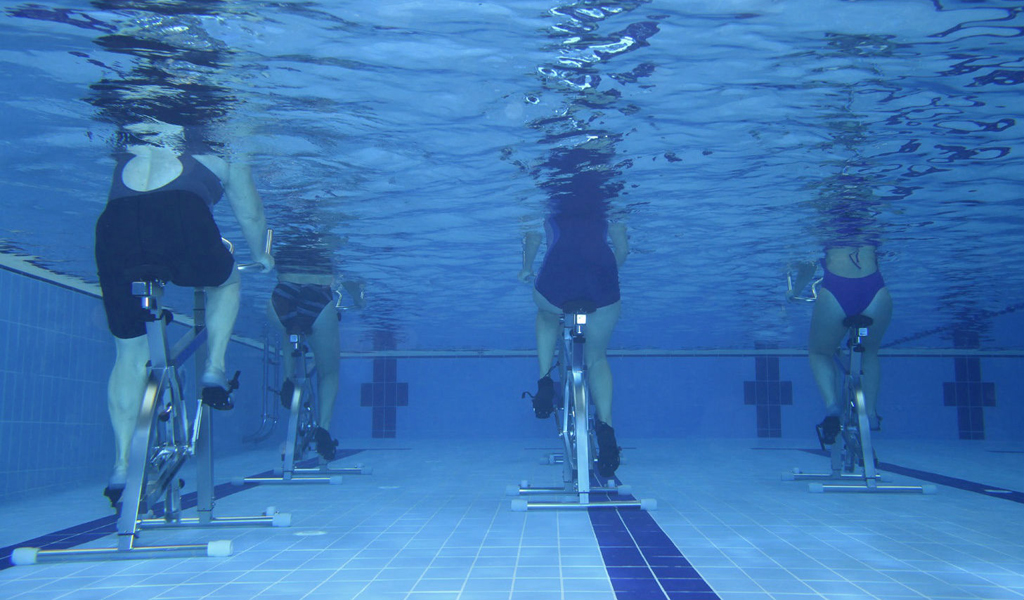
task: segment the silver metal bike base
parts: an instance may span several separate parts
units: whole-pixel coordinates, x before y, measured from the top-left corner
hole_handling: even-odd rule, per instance
[[[783,473],[780,478],[785,481],[809,481],[808,490],[813,493],[834,492],[885,493],[919,493],[928,495],[937,493],[937,489],[935,485],[884,484],[880,483],[883,479],[882,475],[875,470],[870,478],[863,473],[851,473],[835,471],[828,473],[804,473],[798,468],[794,468],[791,472]]]
[[[557,500],[530,501],[523,499],[513,499],[511,507],[513,511],[520,512],[532,509],[572,509],[596,507],[611,508],[628,508],[633,507],[645,510],[655,510],[657,506],[656,501],[652,499],[631,500],[621,499],[591,499],[591,494],[600,494],[630,496],[632,491],[631,486],[623,485],[614,487],[604,486],[590,486],[588,492],[578,492],[571,483],[561,487],[533,487],[526,480],[517,485],[511,485],[506,488],[506,496],[558,496]]]
[[[291,513],[278,513],[268,510],[268,514],[264,516],[243,516],[221,517],[210,517],[208,521],[197,517],[189,517],[172,520],[157,518],[139,519],[138,524],[140,528],[151,529],[230,526],[246,526],[263,525],[275,527],[288,527],[291,523]]]
[[[919,493],[928,495],[937,493],[936,485],[913,485],[875,484],[870,480],[862,483],[834,483],[818,482],[809,484],[809,491],[813,493],[836,492],[875,493]]]
[[[234,553],[231,540],[220,540],[201,544],[133,547],[129,549],[109,548],[87,548],[56,550],[49,550],[25,547],[15,549],[10,559],[15,566],[55,562],[76,562],[118,560],[135,560],[159,558],[210,557],[226,557]]]
[[[654,499],[630,500],[590,500],[587,494],[580,494],[578,500],[573,497],[567,497],[562,501],[529,501],[525,499],[514,499],[511,504],[511,509],[516,512],[525,512],[529,510],[568,510],[598,508],[636,508],[647,511],[656,510],[657,504]]]
[[[242,485],[246,483],[263,484],[324,484],[337,485],[343,482],[343,475],[368,475],[372,473],[372,468],[360,464],[350,467],[330,467],[329,463],[323,462],[318,467],[295,467],[291,470],[285,471],[280,468],[274,469],[274,476],[255,476],[233,479],[232,483],[236,485]]]
[[[283,474],[279,476],[257,476],[233,479],[232,484],[240,486],[246,483],[263,484],[317,484],[340,485],[342,482],[342,475],[333,475],[327,474],[323,475],[297,473],[289,474]]]
[[[517,485],[513,484],[506,487],[506,495],[510,496],[543,495],[555,495],[574,496],[580,493],[570,481],[561,487],[540,487],[532,486],[528,480],[523,480]],[[589,487],[589,492],[627,495],[631,495],[632,489],[630,485],[608,486],[592,486]]]

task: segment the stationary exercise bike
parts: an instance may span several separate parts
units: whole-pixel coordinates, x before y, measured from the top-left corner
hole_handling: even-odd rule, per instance
[[[271,484],[276,483],[316,483],[339,484],[344,474],[371,474],[372,468],[361,465],[350,467],[330,467],[329,462],[321,456],[317,456],[318,463],[317,467],[303,467],[296,464],[305,459],[313,445],[315,432],[318,428],[319,401],[316,391],[315,367],[307,367],[307,347],[304,334],[289,334],[289,349],[295,370],[291,392],[282,391],[281,401],[289,407],[287,436],[282,454],[282,466],[271,476],[259,476],[233,479],[234,484],[253,483]]]
[[[149,373],[130,446],[126,485],[121,496],[117,528],[117,547],[52,550],[26,547],[15,549],[11,558],[15,565],[63,561],[198,556],[229,556],[233,550],[230,540],[185,545],[143,546],[138,544],[141,530],[153,528],[218,526],[223,525],[266,525],[280,527],[290,526],[291,516],[269,507],[262,516],[213,517],[214,491],[211,439],[212,431],[210,407],[202,401],[199,381],[190,414],[180,370],[188,359],[194,355],[197,373],[205,362],[205,292],[196,289],[193,328],[170,349],[165,326],[172,320],[171,313],[163,308],[161,302],[170,273],[162,267],[144,266],[133,271],[132,291],[149,314],[146,327],[150,353]],[[180,471],[188,459],[196,458],[198,517],[183,517]],[[238,269],[253,269],[260,265],[241,265]]]
[[[783,480],[816,480],[808,486],[811,492],[882,492],[935,493],[936,489],[934,485],[894,485],[882,484],[871,436],[871,430],[861,381],[862,371],[863,339],[867,336],[873,320],[864,314],[847,316],[842,323],[848,330],[844,343],[838,347],[833,356],[837,384],[836,397],[840,400],[839,432],[832,440],[822,425],[818,425],[818,438],[822,450],[829,453],[831,470],[827,473],[804,473],[798,468],[782,475]],[[811,283],[809,296],[793,295],[792,275],[789,279],[790,299],[811,302],[817,300],[821,278]]]
[[[562,324],[562,341],[558,363],[563,392],[563,405],[555,410],[556,424],[565,449],[562,457],[552,456],[550,462],[563,464],[563,487],[531,487],[526,480],[515,486],[509,486],[505,492],[509,495],[542,495],[563,494],[561,501],[528,501],[520,498],[512,501],[512,510],[606,507],[613,508],[636,507],[651,511],[657,507],[654,499],[634,500],[624,499],[631,492],[627,486],[602,485],[595,472],[596,452],[595,420],[590,402],[585,353],[587,315],[596,309],[585,303],[569,303],[563,307]],[[616,494],[623,499],[591,499],[591,493]]]

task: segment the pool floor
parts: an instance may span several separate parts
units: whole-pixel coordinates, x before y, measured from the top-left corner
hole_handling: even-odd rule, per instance
[[[38,564],[0,569],[0,598],[16,600],[166,599],[413,600],[788,600],[1015,599],[1024,598],[1024,449],[1003,444],[888,440],[882,434],[877,441],[880,461],[893,467],[890,482],[936,484],[936,494],[811,494],[807,482],[784,481],[781,475],[797,466],[805,471],[821,470],[827,461],[809,445],[780,440],[622,440],[625,461],[617,474],[637,498],[656,500],[658,510],[608,509],[515,512],[507,488],[526,480],[535,487],[560,483],[561,467],[541,463],[557,446],[557,440],[372,440],[334,465],[371,467],[371,475],[345,475],[340,485],[267,485],[231,490],[230,480],[275,468],[276,451],[270,448],[218,459],[215,469],[220,489],[235,492],[217,499],[215,516],[257,515],[272,507],[292,515],[291,527],[228,527],[143,531],[140,545],[232,541],[232,556]],[[6,551],[41,536],[112,517],[99,483],[1,507],[6,517],[0,540]],[[84,542],[81,547],[115,546],[113,534]]]

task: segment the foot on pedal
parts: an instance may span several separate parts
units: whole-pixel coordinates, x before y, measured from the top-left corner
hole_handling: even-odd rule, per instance
[[[620,463],[620,448],[617,444],[613,428],[602,421],[597,421],[595,431],[597,439],[599,452],[597,459],[597,467],[599,475],[605,478],[609,478],[613,477]]]
[[[126,487],[123,484],[119,486],[109,485],[103,489],[103,494],[109,501],[112,508],[117,509],[122,495]]]
[[[538,390],[536,395],[531,396],[535,415],[539,419],[547,419],[555,410],[553,402],[554,394],[554,384],[550,377],[546,376],[538,380]]]
[[[202,402],[213,409],[220,410],[231,410],[234,406],[230,394],[232,390],[237,388],[237,372],[233,381],[228,381],[223,370],[214,368],[209,368],[203,375],[201,381],[203,385],[202,396]]]
[[[125,489],[127,476],[126,470],[119,469],[115,469],[108,481],[107,485],[103,491],[103,495],[110,501],[111,507],[117,509],[121,497]]]
[[[826,446],[830,446],[834,444],[840,431],[840,420],[838,415],[828,415],[821,423],[816,426],[817,433],[822,449]]]
[[[314,438],[316,445],[316,452],[327,461],[333,461],[336,456],[336,449],[339,444],[338,440],[332,439],[328,431],[322,428],[318,427],[314,430]]]
[[[281,387],[280,394],[281,405],[287,410],[290,411],[295,388],[294,383],[289,379],[285,379]]]
[[[211,387],[204,387],[202,391],[202,403],[216,410],[230,410],[235,407],[227,390],[218,386]]]

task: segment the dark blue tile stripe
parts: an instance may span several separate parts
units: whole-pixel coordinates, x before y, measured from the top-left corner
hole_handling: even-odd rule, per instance
[[[103,537],[116,534],[116,514],[67,528],[5,547],[0,547],[0,571],[14,566],[10,556],[17,547],[30,547],[52,550],[61,550],[76,547]],[[248,483],[238,486],[230,482],[214,486],[214,499],[221,499],[257,486],[255,483]],[[182,495],[181,501],[183,510],[194,508],[198,502],[196,492]],[[345,458],[359,453],[362,450],[337,450],[336,459]],[[313,458],[296,464],[303,468],[311,468],[317,465],[319,459]],[[274,477],[273,469],[254,475],[258,477]],[[154,510],[155,516],[162,516],[162,510]]]
[[[649,514],[644,510],[591,508],[589,515],[617,600],[721,600],[703,579]]]
[[[1008,500],[1019,503],[1024,504],[1024,493],[995,486],[989,486],[976,482],[915,469],[884,462],[878,462],[878,468],[885,471],[910,477],[921,480],[962,490],[981,494],[986,496]],[[804,452],[827,457],[829,454],[819,449],[804,449]]]

